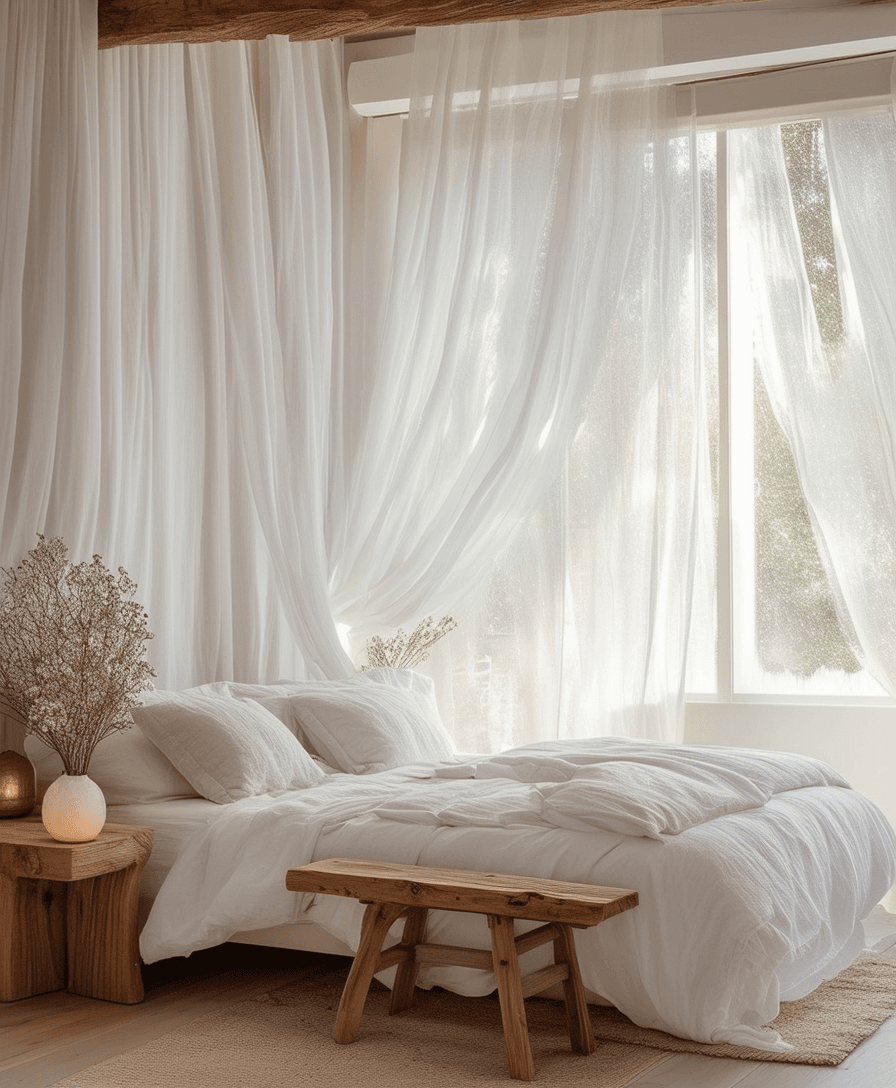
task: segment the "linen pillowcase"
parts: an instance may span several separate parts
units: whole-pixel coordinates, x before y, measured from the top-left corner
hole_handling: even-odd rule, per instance
[[[307,738],[308,746],[328,764],[346,773],[367,774],[419,762],[440,762],[455,759],[456,749],[440,718],[431,679],[413,670],[370,669],[344,681],[310,682],[294,694],[264,702],[270,709],[281,717],[300,740]]]
[[[200,796],[164,755],[144,734],[137,725],[123,731],[111,734],[97,745],[89,762],[88,775],[101,789],[107,805],[160,802]],[[36,737],[28,734],[25,739],[25,750],[36,771],[38,800],[42,800],[47,787],[65,771],[60,756]]]
[[[326,776],[285,725],[268,710],[253,700],[210,696],[191,696],[187,698],[135,707],[132,712],[135,721],[200,795],[222,805],[260,794],[313,787],[326,780]]]

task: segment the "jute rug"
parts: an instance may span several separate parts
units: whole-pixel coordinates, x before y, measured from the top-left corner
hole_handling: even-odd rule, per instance
[[[375,982],[368,997],[358,1042],[344,1047],[333,1042],[332,1028],[346,970],[323,964],[310,967],[297,982],[200,1017],[152,1041],[60,1081],[54,1088],[250,1088],[275,1084],[312,1084],[317,1088],[391,1088],[407,1084],[419,1088],[508,1088],[499,1004],[495,998],[470,999],[438,990],[417,993],[412,1009],[396,1018],[388,1017],[388,991]],[[561,1088],[622,1088],[678,1051],[730,1058],[837,1065],[896,1010],[896,948],[885,954],[865,957],[805,999],[785,1005],[774,1027],[798,1049],[783,1056],[731,1046],[706,1046],[637,1027],[612,1009],[591,1010],[598,1046],[590,1057],[570,1051],[561,1004],[536,997],[526,1004],[537,1081]]]

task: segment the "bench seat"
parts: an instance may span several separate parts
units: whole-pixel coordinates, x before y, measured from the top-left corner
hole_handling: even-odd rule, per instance
[[[495,970],[498,987],[509,1072],[515,1079],[532,1080],[534,1069],[523,1000],[557,983],[562,983],[572,1050],[585,1054],[593,1052],[594,1038],[580,977],[572,929],[591,927],[638,904],[638,892],[541,878],[349,859],[330,859],[287,870],[286,887],[292,891],[346,896],[367,904],[358,948],[337,1012],[334,1036],[339,1043],[355,1042],[372,976],[392,965],[398,966],[390,1000],[390,1015],[404,1010],[411,1004],[418,967],[423,964],[445,964]],[[430,908],[485,914],[491,936],[491,951],[424,942],[427,915]],[[549,941],[553,942],[553,963],[521,977],[518,957]],[[402,916],[406,917],[401,941],[383,951],[382,946],[390,927]],[[541,921],[542,926],[516,937],[514,933],[514,919]]]

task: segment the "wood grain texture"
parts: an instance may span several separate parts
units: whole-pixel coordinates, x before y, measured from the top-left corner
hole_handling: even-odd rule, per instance
[[[523,990],[514,935],[513,919],[489,913],[487,919],[491,938],[494,969],[497,981],[504,1032],[506,1059],[511,1077],[523,1080],[532,1080],[534,1076],[534,1064],[529,1041]]]
[[[560,932],[560,926],[555,923],[548,923],[535,929],[516,937],[517,955],[522,956],[527,952],[557,938]]]
[[[0,871],[12,876],[70,882],[115,871],[146,857],[151,849],[152,829],[106,823],[96,839],[83,843],[63,843],[52,838],[43,826],[38,814],[26,818],[0,822]]]
[[[128,1003],[140,1002],[143,996],[137,936],[137,897],[140,874],[152,848],[152,829],[107,824],[96,840],[86,843],[59,843],[48,835],[37,817],[0,824],[0,1001],[16,1000],[66,987],[72,992],[99,999]]]
[[[420,965],[442,965],[468,967],[484,970],[490,970],[492,966],[492,956],[490,951],[486,949],[479,949],[443,944],[421,944],[416,947],[415,952],[416,961]]]
[[[359,946],[343,991],[337,1013],[334,1037],[338,1043],[349,1044],[357,1039],[360,1021],[371,980],[378,967],[378,963],[383,942],[391,926],[406,909],[401,905],[385,903],[371,903],[366,908],[363,921]]]
[[[566,964],[550,964],[521,977],[522,991],[524,998],[535,996],[550,987],[563,982],[568,978],[569,970]]]
[[[98,0],[98,34],[100,48],[132,44],[175,42],[204,42],[263,38],[270,34],[288,35],[294,40],[315,40],[408,28],[514,19],[519,20],[578,15],[605,10],[644,10],[732,1],[736,0],[428,0],[319,0],[297,4],[294,0]]]
[[[0,1084],[5,1088],[47,1088],[61,1079],[156,1038],[200,1016],[295,981],[304,964],[323,960],[324,956],[231,944],[194,953],[191,957],[159,962],[143,968],[146,996],[144,1003],[128,1005],[96,1000],[60,990],[5,1004],[0,1003]]]
[[[580,975],[573,933],[568,926],[557,926],[558,934],[554,942],[554,963],[568,965],[568,971],[563,983],[565,1006],[571,1047],[574,1051],[585,1054],[592,1053],[595,1045],[594,1036]]]
[[[61,883],[19,878],[0,871],[0,1002],[19,1000],[30,996],[64,988],[66,980],[66,914],[67,886]]]
[[[415,954],[416,946],[423,942],[428,912],[425,908],[410,908],[407,913],[401,944],[407,953],[398,966],[390,997],[389,1015],[394,1015],[408,1008],[412,1001],[418,966],[418,961]]]
[[[408,865],[389,864],[349,859],[330,859],[287,870],[286,887],[291,890],[340,895],[365,901],[400,903],[410,906],[501,915],[506,917],[591,926],[637,905],[639,896],[634,890],[609,888],[532,877]]]
[[[71,884],[68,896],[67,923],[67,954],[68,972],[67,987],[70,992],[104,1000],[130,1004],[142,1001],[144,993],[141,975],[137,924],[138,918],[138,891],[141,872],[149,852],[147,848],[142,856],[122,869]],[[140,845],[141,839],[135,837],[135,844]]]

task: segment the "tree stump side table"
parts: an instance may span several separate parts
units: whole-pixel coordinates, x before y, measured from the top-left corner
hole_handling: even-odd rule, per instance
[[[0,822],[0,1002],[12,1001],[61,989],[88,997],[128,1004],[143,1000],[137,928],[138,885],[142,869],[152,849],[153,832],[150,828],[107,823],[94,841],[82,843],[64,843],[54,840],[45,830],[38,816]]]

